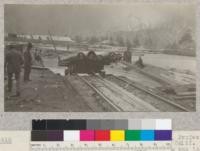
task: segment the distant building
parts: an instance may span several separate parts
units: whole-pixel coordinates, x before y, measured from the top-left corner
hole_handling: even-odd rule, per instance
[[[70,42],[74,42],[70,37],[64,36],[52,36],[52,39],[56,41],[61,41]]]
[[[18,37],[22,37],[27,39],[38,40],[42,40],[47,41],[45,40],[49,41],[51,39],[49,35],[35,35],[31,34],[33,35],[29,34],[30,35],[26,34],[28,35],[24,35],[20,34],[22,35],[18,35]],[[73,41],[70,37],[64,36],[58,36],[52,35],[52,39],[55,41],[71,42],[73,42]]]
[[[18,35],[15,33],[9,33],[5,35],[9,38],[17,38]]]

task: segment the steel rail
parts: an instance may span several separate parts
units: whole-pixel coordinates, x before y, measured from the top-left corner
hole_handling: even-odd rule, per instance
[[[83,81],[90,87],[98,94],[108,103],[114,108],[118,111],[124,111],[122,109],[113,103],[112,102],[109,98],[108,98],[100,91],[94,86],[86,79],[84,77],[78,76],[82,81]]]
[[[160,100],[162,100],[162,101],[174,106],[184,111],[185,111],[189,112],[190,111],[186,108],[176,103],[175,103],[168,99],[158,95],[144,88],[142,88],[142,87],[129,82],[129,81],[126,80],[119,77],[113,76],[112,74],[113,77],[128,84],[128,85],[132,85],[131,86],[136,88],[154,97]]]

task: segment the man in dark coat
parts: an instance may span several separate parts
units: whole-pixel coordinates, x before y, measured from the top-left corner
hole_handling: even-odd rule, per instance
[[[11,45],[9,48],[9,52],[6,54],[5,61],[5,67],[8,77],[8,91],[11,92],[12,90],[12,80],[13,74],[14,74],[16,82],[16,96],[20,96],[20,77],[21,67],[23,63],[23,60],[22,55],[18,50],[17,51],[15,47]]]
[[[129,47],[126,48],[128,49],[124,52],[123,56],[123,60],[129,63],[133,62],[131,61],[132,57],[132,54]]]
[[[26,50],[24,53],[24,80],[25,82],[30,81],[30,76],[32,63],[32,59],[31,52],[30,52],[32,48],[32,44],[30,43],[29,42]]]

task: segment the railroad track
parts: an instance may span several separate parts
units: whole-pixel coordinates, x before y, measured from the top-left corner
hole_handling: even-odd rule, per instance
[[[147,102],[151,104],[157,108],[161,111],[169,111],[167,112],[174,111],[185,112],[189,112],[190,110],[181,105],[176,103],[169,99],[159,95],[146,88],[131,81],[126,80],[125,78],[119,77],[113,75],[109,75],[108,77],[107,75],[107,79],[118,84],[118,85],[122,87],[128,91],[132,93],[141,98]]]
[[[81,76],[78,77],[82,80],[91,88],[99,95],[104,99],[102,100],[104,100],[109,104],[117,111],[122,111],[122,109],[113,103],[112,100],[111,100],[106,96],[99,90],[93,85],[85,78]]]
[[[131,93],[122,88],[114,83],[106,79],[104,79],[99,76],[93,75],[95,76],[78,76],[97,93],[108,103],[117,111],[125,111],[129,112],[134,111],[151,111],[158,112],[159,110],[150,104],[145,102],[141,99],[137,97]]]

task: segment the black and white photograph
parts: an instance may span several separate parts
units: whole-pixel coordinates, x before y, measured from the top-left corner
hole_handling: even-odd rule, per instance
[[[194,4],[186,3],[180,4],[174,3],[140,3],[130,4],[64,4],[63,5],[53,4],[49,5],[45,4],[4,4],[4,108],[5,112],[196,112],[196,7]]]

